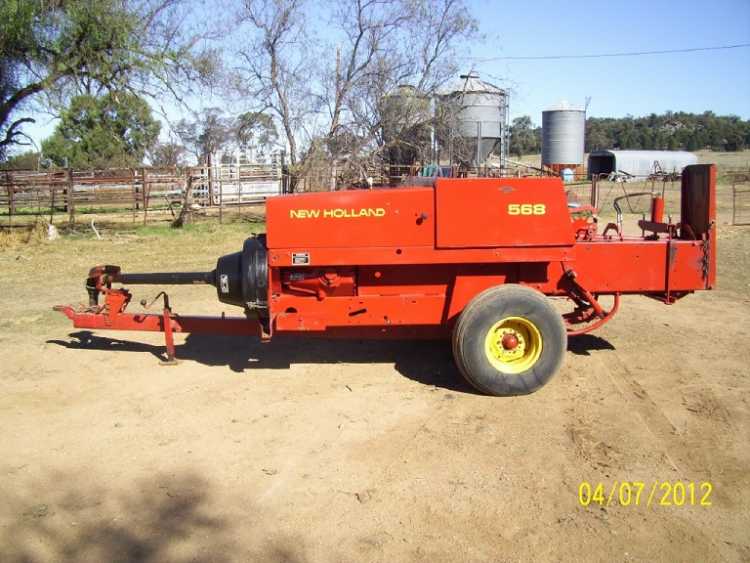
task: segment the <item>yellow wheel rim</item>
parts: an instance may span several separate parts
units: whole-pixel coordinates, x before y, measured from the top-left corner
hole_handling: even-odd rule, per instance
[[[535,324],[526,318],[518,317],[507,317],[495,323],[488,332],[485,339],[485,354],[492,365],[499,371],[504,373],[517,374],[524,372],[533,367],[540,357],[542,350],[542,339],[541,334]]]

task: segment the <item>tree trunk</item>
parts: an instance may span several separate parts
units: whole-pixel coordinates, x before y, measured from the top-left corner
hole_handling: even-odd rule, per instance
[[[192,176],[188,170],[187,174],[185,190],[183,196],[182,206],[178,217],[173,221],[171,226],[174,228],[180,228],[187,224],[191,223],[193,219],[192,198],[192,193],[193,187]]]

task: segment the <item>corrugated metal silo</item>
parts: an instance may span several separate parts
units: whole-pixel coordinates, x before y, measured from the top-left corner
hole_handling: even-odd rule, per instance
[[[577,168],[584,163],[585,129],[586,114],[585,109],[570,105],[566,102],[561,102],[559,105],[542,112],[542,165],[558,171],[564,168]]]
[[[458,135],[463,138],[470,151],[471,162],[475,166],[482,165],[493,150],[500,154],[501,161],[505,161],[508,111],[508,94],[506,90],[481,80],[477,74],[471,73],[465,75],[445,89],[442,95],[443,101],[456,106],[456,122]]]
[[[433,117],[431,100],[429,96],[420,92],[411,85],[401,85],[384,96],[381,106],[381,127],[383,140],[387,146],[387,158],[390,163],[396,165],[409,165],[418,160],[422,160],[431,156],[431,133]]]

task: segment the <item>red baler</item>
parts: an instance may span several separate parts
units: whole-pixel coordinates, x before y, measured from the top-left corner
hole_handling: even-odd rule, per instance
[[[267,202],[267,234],[249,238],[240,252],[221,257],[211,272],[128,274],[113,266],[95,266],[88,275],[89,306],[77,310],[70,306],[57,307],[79,328],[164,332],[169,361],[174,359],[173,332],[204,332],[253,335],[268,340],[277,332],[336,337],[375,338],[451,338],[456,365],[469,382],[481,392],[497,395],[528,394],[545,384],[560,368],[569,338],[597,328],[614,317],[623,294],[645,294],[670,303],[696,290],[713,288],[716,275],[715,166],[694,164],[682,174],[680,222],[662,221],[663,199],[654,197],[651,219],[640,221],[642,236],[624,236],[620,220],[598,233],[596,221],[569,207],[562,182],[556,178],[508,178],[436,179],[434,186],[302,194],[270,198]],[[131,293],[121,285],[204,283],[215,286],[220,301],[243,308],[245,317],[199,317],[174,314],[165,295],[162,314],[126,313]],[[562,314],[550,304],[551,298],[569,300],[573,311]],[[613,297],[609,309],[600,302],[604,295]]]

